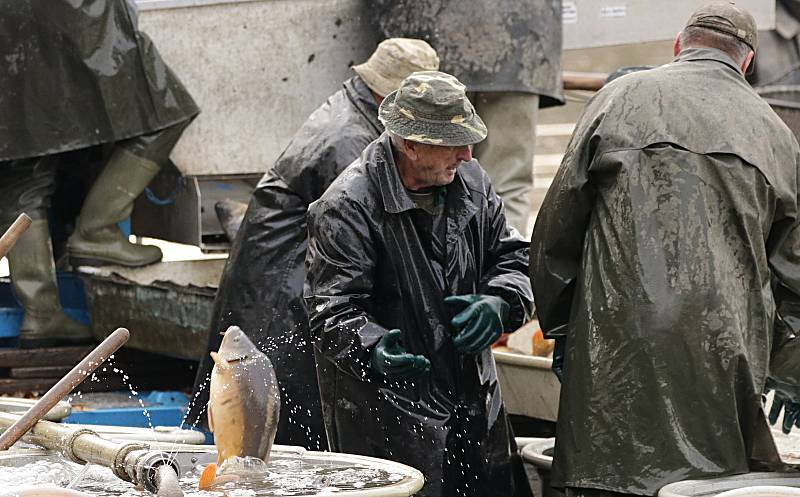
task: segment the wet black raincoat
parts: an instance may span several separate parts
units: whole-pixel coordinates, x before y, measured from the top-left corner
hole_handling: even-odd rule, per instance
[[[138,30],[135,7],[126,0],[0,0],[0,136],[0,161],[53,154],[103,143],[109,143],[163,129],[198,114],[197,107],[185,88],[163,61],[149,38]]]
[[[386,38],[401,36],[424,39],[436,49],[440,60],[440,70],[456,76],[470,91],[489,92],[497,91],[534,93],[540,95],[540,106],[544,107],[563,102],[561,71],[562,33],[561,16],[562,4],[560,0],[371,0],[381,35]]]
[[[231,325],[238,325],[272,360],[281,389],[282,405],[276,443],[298,445],[317,450],[325,449],[327,445],[323,424],[307,315],[302,290],[306,274],[305,259],[307,244],[306,212],[309,204],[321,196],[327,187],[383,130],[377,116],[378,106],[369,89],[359,77],[355,76],[313,113],[293,138],[274,166],[261,180],[254,192],[232,248],[219,286],[209,333],[208,351],[217,350],[222,338],[218,333]],[[190,417],[196,418],[207,401],[207,390],[200,390],[213,366],[210,357],[203,357],[194,390],[202,395]]]
[[[800,149],[792,133],[748,84],[731,58],[714,49],[686,49],[672,64],[623,76],[605,87],[588,103],[539,214],[531,243],[531,272],[540,322],[548,337],[566,336],[567,345],[553,471],[554,484],[655,496],[659,488],[675,481],[747,472],[756,462],[774,464],[777,454],[762,411],[761,400],[773,345],[787,352],[780,318],[796,325],[800,314],[800,239],[797,228]]]
[[[501,203],[476,160],[461,165],[454,181],[446,187],[446,257],[432,257],[432,216],[416,207],[403,186],[391,155],[388,135],[384,135],[368,146],[358,161],[349,167],[309,210],[309,235],[307,296],[326,425],[332,450],[374,456],[408,464],[422,471],[427,482],[419,496],[469,496],[526,495],[530,488],[514,488],[510,460],[510,435],[490,349],[475,357],[456,354],[453,345],[452,311],[442,303],[446,296],[479,293],[501,296],[511,307],[508,329],[515,329],[525,322],[532,310],[532,296],[527,274],[527,249],[521,237],[508,231]],[[432,366],[430,376],[402,382],[384,380],[368,368],[368,357],[375,343],[391,329],[401,329],[406,350],[429,358]]]

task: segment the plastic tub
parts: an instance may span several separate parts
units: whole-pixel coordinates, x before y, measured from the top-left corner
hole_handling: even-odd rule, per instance
[[[555,438],[542,438],[538,439],[526,438],[526,443],[520,452],[525,464],[533,465],[541,483],[541,490],[535,495],[545,497],[564,497],[564,493],[561,490],[551,487],[550,480],[553,457],[552,456],[555,443]]]
[[[748,474],[704,480],[688,480],[671,484],[664,487],[658,493],[658,497],[734,497],[738,496],[759,497],[769,497],[800,496],[800,473],[749,473]]]
[[[521,415],[549,421],[557,421],[560,392],[560,383],[552,370],[552,359],[507,352],[501,352],[494,350],[494,354],[502,396],[506,410],[510,414]]]
[[[331,466],[325,472],[333,476],[337,467],[358,466],[384,471],[389,474],[396,475],[396,479],[376,487],[363,489],[337,488],[336,478],[332,478],[326,488],[316,495],[334,495],[344,497],[409,497],[418,492],[424,484],[424,477],[420,471],[402,464],[386,460],[364,456],[327,452],[306,451],[299,447],[274,445],[269,460],[276,462],[279,468],[281,460],[297,461],[316,465]],[[198,470],[200,466],[216,461],[216,450],[214,446],[192,446],[170,445],[167,449],[174,455],[182,473]],[[44,460],[54,462],[65,461],[61,455],[54,451],[47,451],[39,449],[14,449],[0,454],[0,466],[15,467]],[[109,493],[124,495],[130,490],[114,487]],[[167,450],[158,444],[152,444],[150,449]],[[190,492],[189,496],[208,495],[204,492]],[[232,496],[230,491],[225,492]]]

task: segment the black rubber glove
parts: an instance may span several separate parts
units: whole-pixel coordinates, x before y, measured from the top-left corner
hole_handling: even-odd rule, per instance
[[[399,329],[393,329],[381,338],[372,351],[370,365],[373,370],[389,379],[398,380],[414,378],[430,372],[430,361],[422,355],[411,354],[405,350],[401,343],[402,334]]]
[[[796,402],[800,397],[800,388],[780,382],[768,378],[766,384],[767,391],[771,390],[775,390],[774,399],[768,417],[770,424],[775,425],[783,410],[783,422],[781,428],[784,434],[789,434],[793,426],[800,428],[800,403]]]
[[[479,294],[446,297],[444,303],[456,306],[462,310],[451,320],[451,324],[460,331],[454,339],[454,346],[458,352],[471,355],[478,354],[487,348],[499,338],[504,330],[504,323],[507,319],[510,306],[501,298],[496,296]]]

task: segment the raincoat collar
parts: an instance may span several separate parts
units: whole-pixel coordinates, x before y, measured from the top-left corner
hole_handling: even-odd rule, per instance
[[[378,133],[382,133],[384,129],[378,118],[378,104],[369,88],[359,76],[354,76],[343,83],[347,97],[361,114],[363,114],[370,124]]]
[[[385,211],[389,213],[399,213],[418,208],[416,203],[411,199],[406,190],[399,175],[393,154],[391,143],[388,133],[383,133],[378,139],[378,144],[385,155],[384,165],[377,161],[378,177]],[[478,210],[478,206],[474,204],[469,193],[469,189],[461,172],[457,171],[455,178],[446,188],[448,199],[448,210],[454,209],[458,227],[463,227]]]
[[[680,52],[673,62],[698,61],[709,60],[719,62],[731,68],[744,79],[744,76],[738,66],[732,58],[724,52],[720,50],[712,48],[687,48]]]

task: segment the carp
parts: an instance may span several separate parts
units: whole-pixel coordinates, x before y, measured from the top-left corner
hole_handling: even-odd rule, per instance
[[[267,463],[276,433],[280,407],[280,395],[277,380],[270,360],[253,344],[239,327],[231,326],[225,333],[218,352],[210,352],[215,364],[212,371],[210,383],[210,399],[208,405],[209,428],[213,433],[218,455],[218,465],[230,457],[256,457]]]

